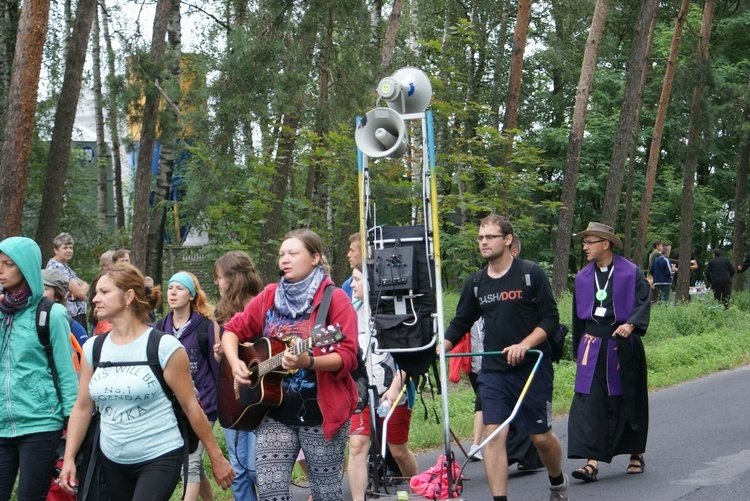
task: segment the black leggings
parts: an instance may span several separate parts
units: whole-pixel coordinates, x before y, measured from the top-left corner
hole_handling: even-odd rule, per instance
[[[55,463],[58,455],[55,449],[59,446],[62,433],[62,429],[51,432],[39,432],[11,438],[0,438],[0,500],[6,501],[10,499],[15,480],[18,475],[18,484],[17,499],[23,500],[42,501],[46,499],[51,481],[55,475]]]
[[[110,496],[111,501],[168,501],[174,491],[179,479],[182,465],[183,450],[182,447],[151,460],[134,464],[121,464],[113,462],[101,454],[101,460]]]

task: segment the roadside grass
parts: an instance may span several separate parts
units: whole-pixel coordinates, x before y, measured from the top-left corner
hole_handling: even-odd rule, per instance
[[[708,294],[686,303],[667,306],[657,305],[652,308],[651,321],[647,334],[643,339],[647,354],[650,391],[666,387],[750,362],[750,292],[734,293],[731,306],[727,311]],[[410,448],[415,452],[444,447],[445,436],[441,397],[437,394],[438,384],[434,383],[419,394],[414,408],[410,436]],[[474,395],[467,377],[456,383],[448,383],[450,429],[463,442],[472,436]],[[557,416],[567,414],[572,399],[575,368],[568,338],[565,356],[555,367],[555,388],[553,396],[553,413]],[[454,314],[459,294],[448,291],[444,296],[444,323],[446,327]],[[562,323],[571,324],[572,300],[570,294],[565,294],[558,303]],[[216,501],[232,500],[231,491],[221,491],[211,479]],[[226,451],[222,429],[217,425],[214,432],[222,448]],[[182,489],[179,485],[171,499],[176,501],[180,500]],[[301,474],[296,470],[294,478],[300,480]],[[206,458],[206,469],[210,472],[210,466]]]

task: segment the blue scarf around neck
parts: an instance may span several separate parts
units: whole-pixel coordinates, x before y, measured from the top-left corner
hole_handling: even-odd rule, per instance
[[[274,306],[278,312],[285,316],[294,319],[301,315],[312,312],[313,300],[314,296],[323,280],[326,276],[324,269],[318,265],[309,276],[298,282],[289,282],[282,278],[276,291],[274,301]]]

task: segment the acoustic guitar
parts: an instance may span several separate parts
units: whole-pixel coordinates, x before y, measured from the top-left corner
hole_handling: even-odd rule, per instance
[[[283,355],[288,347],[296,356],[314,347],[324,347],[339,343],[344,337],[339,327],[330,326],[321,330],[307,339],[291,337],[282,340],[263,337],[253,343],[242,343],[238,345],[238,357],[248,365],[250,384],[241,384],[235,378],[226,357],[222,357],[219,364],[217,412],[219,421],[223,427],[243,431],[254,431],[269,411],[281,404],[283,397],[282,383],[284,378],[298,371],[281,369]]]

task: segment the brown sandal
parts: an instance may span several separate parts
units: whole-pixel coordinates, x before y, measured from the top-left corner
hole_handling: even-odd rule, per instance
[[[583,467],[573,471],[571,474],[573,478],[582,480],[587,483],[594,482],[598,480],[598,475],[599,469],[592,464],[588,463],[583,466]]]
[[[638,455],[630,455],[630,463],[627,468],[626,471],[627,474],[642,474],[645,470],[645,462],[642,454]]]

